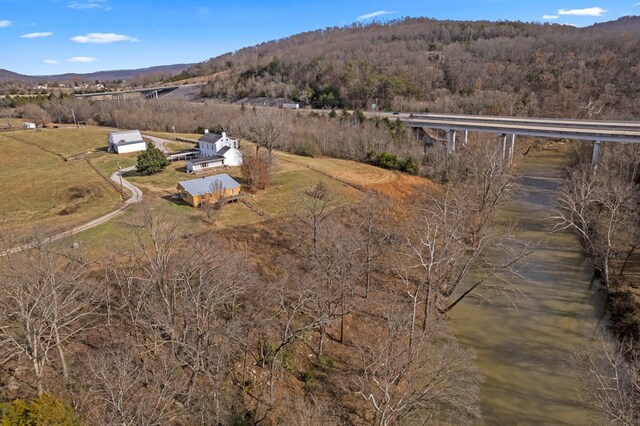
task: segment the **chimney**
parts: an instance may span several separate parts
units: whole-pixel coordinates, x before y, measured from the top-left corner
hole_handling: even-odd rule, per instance
[[[226,132],[223,131],[221,134],[222,138],[225,139],[226,137]]]
[[[209,129],[204,129],[204,134],[208,134],[209,133]]]

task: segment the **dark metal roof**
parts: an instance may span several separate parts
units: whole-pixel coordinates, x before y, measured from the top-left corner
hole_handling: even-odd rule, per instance
[[[222,135],[221,134],[213,133],[207,133],[200,137],[198,140],[203,142],[214,143],[221,139]]]
[[[192,164],[200,164],[219,161],[222,162],[224,159],[224,157],[215,155],[217,156],[203,157],[200,158],[189,160],[186,161]]]

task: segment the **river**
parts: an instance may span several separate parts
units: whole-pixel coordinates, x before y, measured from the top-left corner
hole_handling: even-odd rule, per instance
[[[592,337],[603,314],[605,295],[591,288],[592,268],[581,252],[577,238],[569,233],[550,233],[552,225],[546,218],[554,204],[555,193],[562,183],[565,156],[561,150],[552,149],[532,152],[515,167],[515,172],[520,178],[519,191],[515,198],[499,209],[496,220],[518,220],[517,237],[533,243],[540,241],[538,249],[524,260],[520,268],[521,276],[512,280],[522,293],[515,302],[515,307],[504,298],[496,297],[489,303],[472,298],[464,301],[450,312],[452,325],[462,344],[477,351],[479,368],[485,379],[481,387],[481,406],[486,424],[534,424],[581,425],[592,422],[597,413],[578,401],[579,382],[572,376],[567,361],[575,351]]]

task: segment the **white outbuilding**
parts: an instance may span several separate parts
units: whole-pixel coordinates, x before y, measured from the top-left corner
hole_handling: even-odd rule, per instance
[[[108,151],[120,154],[147,150],[146,149],[146,144],[138,130],[132,130],[128,131],[113,132],[109,134],[108,141]]]
[[[22,129],[34,129],[36,128],[36,124],[31,122],[24,122],[22,125]]]

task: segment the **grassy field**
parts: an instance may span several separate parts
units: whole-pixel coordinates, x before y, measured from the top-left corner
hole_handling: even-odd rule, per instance
[[[0,118],[0,130],[16,130],[20,129],[25,120],[21,118]]]
[[[174,152],[182,151],[187,150],[193,149],[195,146],[193,143],[176,141],[178,142],[166,142],[164,145],[169,151]]]
[[[117,155],[107,153],[105,149],[109,129],[93,128],[75,129],[44,129],[40,131],[21,131],[0,133],[0,141],[3,151],[0,161],[0,179],[11,184],[0,187],[0,196],[13,202],[0,205],[0,215],[5,223],[1,226],[19,229],[32,226],[41,227],[49,234],[69,229],[116,208],[120,201],[119,193],[104,179],[118,169],[135,165],[137,153]],[[132,222],[140,209],[151,208],[182,224],[192,233],[250,224],[290,214],[298,196],[322,180],[337,195],[338,203],[350,203],[361,199],[364,190],[373,190],[401,200],[399,187],[417,184],[425,181],[360,163],[330,158],[310,158],[274,151],[271,185],[265,190],[251,194],[245,186],[246,203],[231,203],[218,210],[196,209],[174,198],[177,182],[196,178],[185,173],[185,161],[172,163],[163,172],[149,176],[142,176],[130,171],[125,177],[145,193],[143,206],[134,206],[112,221],[72,237],[98,253],[117,249],[119,244],[125,244],[127,232],[127,223]],[[240,168],[235,167],[199,175],[203,176],[225,172],[243,184]],[[256,146],[243,140],[242,149],[246,156],[253,152]],[[173,133],[147,132],[158,137],[173,138]],[[181,145],[172,145],[168,149],[184,149]],[[195,139],[200,135],[186,134],[182,136]],[[64,161],[69,157],[81,158],[73,161]],[[97,170],[92,170],[85,156]]]
[[[84,129],[74,129],[73,138],[66,137],[72,134],[64,129],[54,129],[41,132],[23,131],[0,133],[0,183],[0,197],[3,201],[0,205],[0,230],[5,231],[25,232],[31,229],[39,229],[48,234],[70,229],[116,208],[120,202],[120,195],[84,160],[66,161],[62,158],[63,154],[97,147],[95,137],[98,134],[92,131],[86,133],[86,141],[82,136]],[[107,139],[100,137],[100,145]]]
[[[141,133],[162,138],[169,140],[174,140],[174,137],[179,137],[197,140],[203,135],[195,133],[183,133],[163,132],[149,131],[145,131]]]
[[[5,136],[10,138],[56,154],[62,157],[71,157],[88,153],[106,152],[108,134],[109,130],[97,127],[88,127],[84,128],[78,128],[42,129],[4,133]]]

